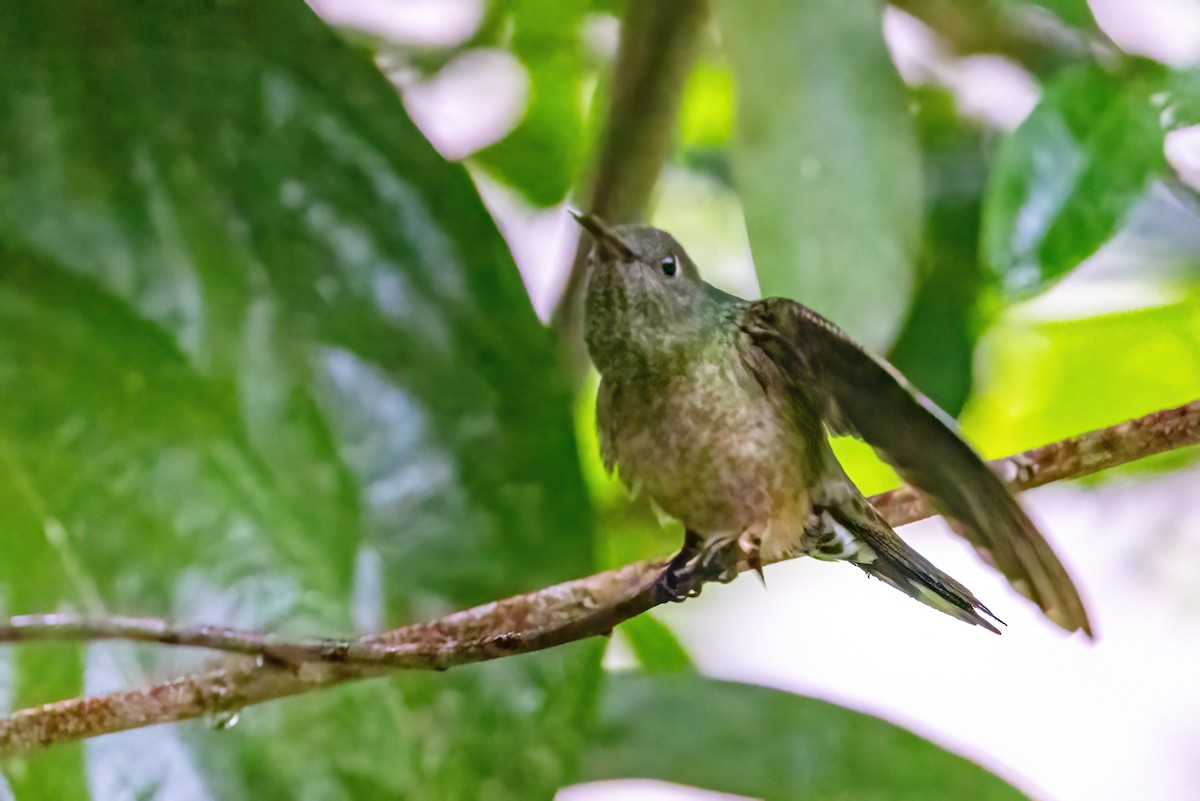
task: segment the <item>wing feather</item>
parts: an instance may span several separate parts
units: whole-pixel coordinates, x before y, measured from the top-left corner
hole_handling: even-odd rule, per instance
[[[856,434],[874,447],[909,483],[921,490],[962,535],[1022,593],[1039,605],[1051,619],[1066,629],[1092,633],[1087,613],[1071,578],[1051,548],[999,478],[958,434],[952,420],[910,385],[891,365],[868,354],[828,320],[792,300],[773,298],[750,304],[743,327],[753,342],[795,386],[797,397],[814,398],[830,432]]]

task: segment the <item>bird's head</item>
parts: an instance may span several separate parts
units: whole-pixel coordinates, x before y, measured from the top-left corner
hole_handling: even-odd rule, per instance
[[[699,346],[718,312],[710,288],[703,282],[693,261],[671,235],[656,228],[634,225],[611,227],[595,215],[572,213],[594,242],[590,255],[585,310],[585,336],[591,357],[602,374],[622,367],[660,368],[664,362],[678,362],[686,357],[689,348]]]

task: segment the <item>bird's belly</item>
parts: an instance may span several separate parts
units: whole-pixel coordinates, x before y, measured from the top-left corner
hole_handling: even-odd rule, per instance
[[[701,535],[739,535],[749,531],[764,537],[764,546],[773,551],[782,549],[765,541],[770,538],[791,540],[800,536],[809,513],[800,437],[751,377],[739,371],[740,365],[704,364],[687,376],[678,379],[654,398],[640,392],[614,392],[620,407],[609,410],[622,424],[607,427],[612,454],[626,483],[641,488],[666,512]]]

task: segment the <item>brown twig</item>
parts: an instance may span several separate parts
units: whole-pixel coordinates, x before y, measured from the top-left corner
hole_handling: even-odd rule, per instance
[[[156,724],[226,714],[252,704],[322,688],[345,681],[376,677],[396,669],[440,669],[540,650],[608,632],[618,624],[664,601],[654,585],[662,563],[646,561],[455,613],[436,621],[411,625],[379,635],[352,640],[276,641],[262,634],[217,627],[173,628],[159,620],[120,618],[98,621],[59,616],[27,616],[0,627],[0,641],[117,638],[215,648],[259,657],[257,662],[97,697],[71,699],[18,712],[0,721],[0,755],[22,752],[53,744]],[[1014,490],[1024,490],[1088,474],[1173,449],[1200,444],[1200,404],[1199,400],[992,462]],[[920,494],[905,487],[872,497],[872,502],[894,527],[927,517],[932,514]]]
[[[609,105],[590,182],[591,190],[583,208],[615,224],[640,221],[645,217],[660,171],[668,156],[682,95],[708,15],[707,0],[645,0],[628,4],[612,76]],[[575,373],[581,376],[588,363],[582,340],[582,299],[585,280],[587,244],[579,243],[553,321]]]

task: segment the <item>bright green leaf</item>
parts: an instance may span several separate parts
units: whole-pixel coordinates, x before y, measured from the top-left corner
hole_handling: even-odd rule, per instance
[[[620,625],[617,630],[628,642],[642,670],[648,673],[676,673],[695,670],[688,652],[671,630],[652,613],[646,613],[638,616]]]
[[[729,70],[724,64],[705,61],[696,66],[689,77],[681,103],[679,126],[679,137],[681,145],[686,149],[714,149],[727,147],[732,139],[734,110],[733,78]]]
[[[1041,321],[1026,318],[1018,309],[1002,318],[980,345],[987,371],[962,419],[964,432],[989,456],[1003,456],[1200,398],[1200,294],[1194,290],[1169,304],[1077,320]]]

